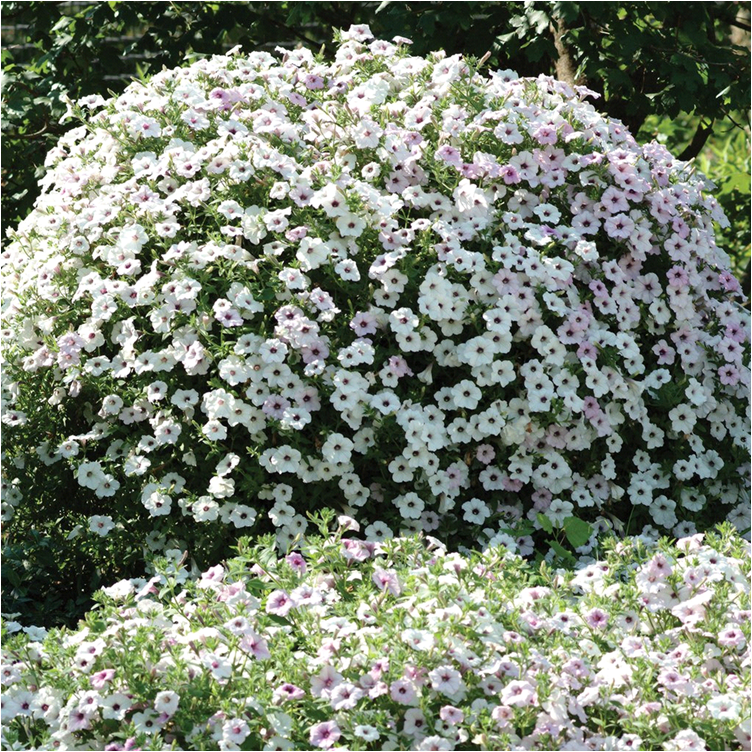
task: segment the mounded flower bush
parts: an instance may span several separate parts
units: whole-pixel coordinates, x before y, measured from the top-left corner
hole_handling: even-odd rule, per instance
[[[157,551],[180,541],[195,550],[233,535],[274,531],[282,549],[307,529],[309,511],[331,506],[357,519],[371,541],[422,530],[457,547],[501,542],[526,554],[548,537],[588,553],[599,529],[687,535],[725,519],[749,528],[748,328],[742,293],[712,232],[724,220],[707,181],[656,143],[640,146],[620,123],[604,118],[584,99],[593,93],[545,78],[521,79],[509,71],[485,73],[459,56],[412,57],[407,40],[373,41],[365,26],[342,33],[333,63],[302,50],[218,56],[135,83],[114,100],[91,96],[71,109],[84,120],[49,156],[44,195],[4,249],[4,517],[20,529],[47,519],[65,533],[77,522],[90,541],[145,539]]]
[[[638,538],[612,543],[604,558],[574,573],[536,567],[500,546],[467,556],[449,552],[435,539],[397,538],[379,544],[360,539],[353,519],[341,518],[299,551],[279,559],[272,538],[196,578],[188,576],[177,551],[152,580],[123,580],[99,593],[100,605],[76,631],[28,629],[2,640],[3,730],[5,749],[367,750],[729,750],[750,749],[749,545],[726,530],[646,547]]]

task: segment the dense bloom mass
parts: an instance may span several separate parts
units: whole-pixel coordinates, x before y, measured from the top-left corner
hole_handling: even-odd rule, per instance
[[[584,99],[593,93],[543,77],[522,80],[509,70],[483,74],[461,56],[411,56],[407,40],[374,41],[365,26],[343,33],[332,63],[303,50],[216,56],[132,85],[118,98],[88,97],[73,110],[87,118],[50,152],[44,194],[3,252],[6,440],[5,518],[11,518],[24,493],[43,505],[73,480],[92,536],[151,517],[158,547],[181,524],[275,531],[283,548],[307,529],[306,511],[332,505],[363,522],[372,541],[415,530],[466,543],[501,542],[529,551],[536,531],[592,522],[569,537],[587,554],[598,531],[630,521],[630,531],[685,535],[725,518],[748,529],[748,329],[742,294],[711,226],[726,221],[705,180],[655,142],[641,147],[620,123],[603,117]]]
[[[750,750],[749,546],[729,530],[646,546],[637,538],[610,544],[602,559],[571,573],[540,568],[500,547],[466,557],[448,551],[434,539],[400,538],[369,545],[348,521],[311,538],[297,561],[260,546],[193,579],[178,563],[178,551],[154,579],[120,581],[100,594],[101,606],[76,630],[43,631],[6,623],[2,656],[4,749],[376,750]],[[281,591],[292,605],[282,618],[275,609]],[[399,587],[391,590],[381,585],[385,571]]]

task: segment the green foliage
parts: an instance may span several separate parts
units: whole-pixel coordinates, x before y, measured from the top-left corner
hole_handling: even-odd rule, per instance
[[[567,539],[574,548],[586,545],[593,531],[592,526],[587,522],[576,517],[569,517],[564,522],[564,528]]]
[[[42,488],[37,501],[18,510],[12,526],[5,524],[2,551],[2,614],[21,614],[23,623],[47,627],[66,625],[72,627],[92,604],[92,593],[115,580],[144,575],[144,564],[154,557],[153,551],[168,544],[186,549],[193,565],[204,568],[222,558],[236,539],[223,525],[211,524],[201,531],[192,530],[178,521],[157,535],[152,525],[133,520],[128,526],[118,525],[103,539],[89,531],[88,518],[95,509],[91,495],[88,499],[73,482],[66,485],[49,482]]]
[[[62,624],[74,626],[82,612],[92,606],[91,593],[108,582],[109,574],[103,579],[101,569],[90,558],[91,551],[85,546],[74,548],[65,545],[52,529],[49,535],[34,529],[28,532],[25,540],[3,546],[2,589],[2,612],[8,615],[22,615],[24,622],[44,626],[54,626]]]
[[[586,545],[593,533],[593,527],[587,522],[577,517],[572,516],[565,519],[562,525],[563,536],[572,548],[578,548]],[[574,561],[572,554],[558,541],[549,539],[549,543],[553,549],[563,561],[570,562]],[[538,513],[536,517],[543,531],[549,534],[553,534],[555,529],[554,525],[550,519],[542,513]]]
[[[745,289],[749,290],[750,260],[750,218],[752,210],[750,202],[750,157],[748,133],[723,125],[717,138],[710,142],[698,160],[699,167],[706,175],[712,175],[717,188],[714,194],[730,220],[730,227],[719,231],[719,243],[732,257],[738,276],[744,275]]]
[[[749,98],[749,55],[728,40],[729,26],[736,17],[738,5],[734,3],[611,3],[605,2],[581,3],[529,3],[525,12],[531,14],[534,8],[549,8],[553,24],[558,16],[564,28],[564,43],[571,48],[581,79],[603,93],[609,114],[620,119],[636,132],[650,113],[675,118],[681,113],[693,113],[704,118],[719,119],[746,108]]]

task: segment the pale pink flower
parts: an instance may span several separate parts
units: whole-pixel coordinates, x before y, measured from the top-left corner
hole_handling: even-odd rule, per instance
[[[275,590],[268,595],[265,609],[267,613],[282,617],[286,616],[295,605],[291,597],[284,590]]]
[[[91,727],[91,721],[89,715],[80,709],[79,708],[75,708],[70,711],[68,723],[68,730],[72,732],[88,729]]]
[[[319,673],[311,678],[311,694],[317,697],[330,697],[332,692],[343,680],[342,675],[331,666],[326,664]]]
[[[499,705],[493,708],[491,715],[493,719],[498,725],[502,729],[508,728],[511,724],[510,723],[514,716],[514,712],[513,708],[506,705]]]
[[[719,645],[726,647],[740,648],[746,643],[746,639],[740,628],[733,626],[726,626],[718,635],[717,641]]]
[[[273,695],[276,702],[280,703],[289,700],[297,700],[305,697],[305,691],[293,684],[289,683],[285,683],[275,689]]]
[[[252,631],[244,635],[239,644],[240,649],[251,654],[256,660],[265,660],[270,658],[271,654],[268,648],[267,641]]]
[[[319,748],[330,749],[337,741],[341,735],[340,727],[333,721],[328,721],[317,724],[310,729],[310,733],[309,740],[312,745]]]
[[[512,680],[503,689],[500,696],[500,700],[504,705],[515,706],[523,706],[535,704],[537,701],[535,687],[525,680]]]
[[[449,725],[455,725],[459,723],[462,723],[465,717],[463,711],[453,706],[448,705],[441,707],[439,715],[441,719]]]
[[[390,696],[397,703],[407,705],[413,705],[417,704],[418,699],[416,691],[413,683],[404,679],[400,679],[393,682],[389,687]]]
[[[115,669],[105,669],[91,675],[90,680],[91,685],[96,689],[101,689],[111,682],[115,675]]]
[[[456,694],[462,686],[462,678],[460,673],[455,669],[449,666],[444,666],[433,670],[429,674],[432,688],[436,691],[449,696]]]
[[[332,708],[337,711],[342,710],[349,710],[355,707],[364,695],[363,690],[348,682],[341,682],[330,693],[329,698]]]
[[[604,629],[609,620],[608,615],[602,610],[597,608],[593,608],[585,616],[585,621],[592,629]]]
[[[375,568],[372,577],[374,584],[381,590],[387,590],[394,595],[399,595],[401,591],[401,585],[397,573],[393,570],[384,570],[379,568]]]

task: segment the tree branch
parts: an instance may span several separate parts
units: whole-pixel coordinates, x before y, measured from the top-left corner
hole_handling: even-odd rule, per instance
[[[577,67],[570,50],[564,43],[562,38],[567,30],[565,22],[561,16],[552,20],[551,28],[558,57],[555,63],[555,72],[558,79],[572,86],[576,85],[577,81],[576,79]]]
[[[3,132],[2,137],[3,139],[14,140],[33,140],[41,137],[48,133],[55,133],[60,132],[55,129],[50,128],[50,124],[46,121],[40,130],[32,133],[8,132]]]
[[[712,132],[713,120],[706,126],[700,123],[690,143],[678,156],[679,161],[687,161],[694,158],[700,153]]]
[[[742,130],[746,130],[746,127],[742,124],[739,123],[734,119],[729,111],[724,109],[724,113],[726,118],[737,128]]]
[[[730,33],[730,41],[732,45],[749,49],[750,47],[750,18],[751,14],[748,5],[740,7],[736,16],[729,24],[731,28]]]

